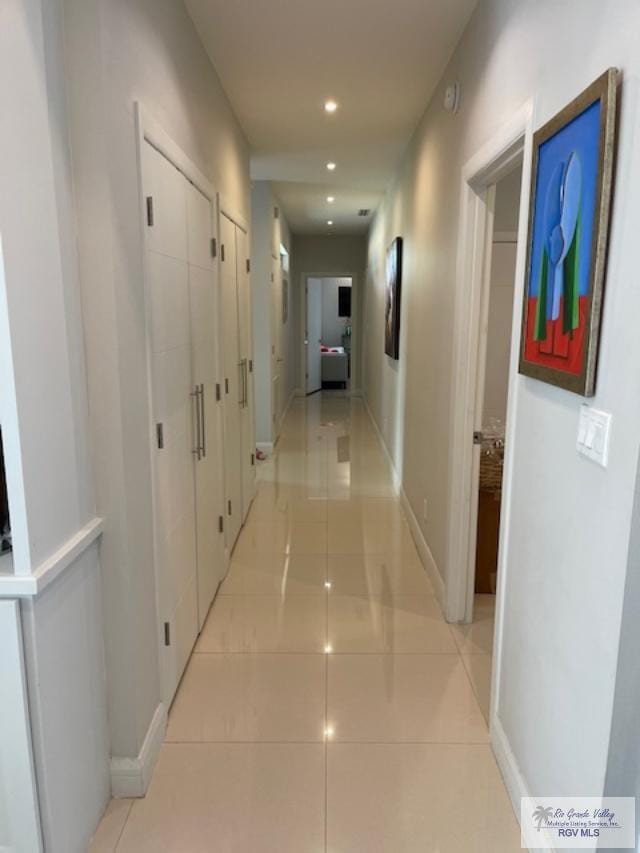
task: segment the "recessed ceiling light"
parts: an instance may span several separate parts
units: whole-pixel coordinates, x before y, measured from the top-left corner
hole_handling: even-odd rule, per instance
[[[326,164],[326,168],[330,171],[332,171],[336,169],[336,163],[331,161]]]
[[[324,104],[324,108],[327,113],[333,113],[337,111],[338,105],[336,101],[332,99],[328,99]]]
[[[333,220],[328,220],[327,223],[328,226],[332,226],[333,224]]]
[[[335,199],[335,197],[333,196],[327,196],[327,202],[330,203],[334,203]]]

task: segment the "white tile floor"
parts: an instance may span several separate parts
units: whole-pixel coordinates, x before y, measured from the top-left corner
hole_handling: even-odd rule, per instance
[[[235,551],[229,573],[214,604],[171,710],[166,740],[145,800],[112,802],[91,847],[91,852],[276,853],[501,853],[520,850],[518,827],[489,744],[487,727],[493,615],[493,598],[479,595],[474,625],[450,627],[444,622],[396,497],[375,431],[360,401],[318,394],[293,404],[274,457],[261,466],[257,497]]]

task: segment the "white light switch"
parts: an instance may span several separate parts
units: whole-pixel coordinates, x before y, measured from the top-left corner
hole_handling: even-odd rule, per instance
[[[580,417],[578,430],[577,449],[580,453],[604,467],[608,465],[609,438],[611,419],[611,414],[583,405],[580,410]]]

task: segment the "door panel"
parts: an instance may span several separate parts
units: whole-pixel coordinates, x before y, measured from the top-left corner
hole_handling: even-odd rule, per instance
[[[247,261],[249,257],[249,243],[247,234],[236,226],[238,302],[238,319],[240,354],[240,359],[244,373],[244,402],[240,409],[241,429],[241,468],[242,478],[243,522],[246,518],[255,493],[255,468],[252,462],[252,456],[255,452],[254,418],[253,372],[250,368],[253,358],[250,283],[250,275],[247,269]]]
[[[224,403],[224,421],[225,457],[224,461],[226,514],[226,543],[230,551],[233,547],[240,529],[242,517],[242,487],[241,454],[242,445],[240,404],[244,397],[243,386],[244,375],[240,352],[238,328],[237,265],[235,225],[226,216],[220,215],[220,243],[224,250],[224,261],[221,257],[220,271],[221,317],[224,381],[223,395]]]
[[[219,531],[219,517],[224,515],[222,448],[221,405],[216,401],[218,331],[216,320],[217,265],[213,263],[210,240],[213,234],[213,205],[194,186],[187,184],[189,279],[191,318],[192,384],[199,394],[196,416],[200,418],[201,452],[196,456],[195,469],[198,599],[198,624],[201,629],[225,569],[224,534]]]
[[[281,405],[280,401],[281,391],[281,373],[282,363],[280,357],[280,338],[279,329],[281,321],[281,302],[280,297],[281,275],[280,264],[273,257],[271,261],[272,273],[270,308],[271,322],[271,380],[272,384],[271,403],[272,436],[275,444],[279,436],[280,416]]]
[[[320,350],[322,330],[322,279],[308,278],[307,283],[307,378],[306,390],[308,394],[313,393],[321,389],[322,382],[321,377],[321,354]]]
[[[187,260],[187,236],[185,178],[167,159],[148,143],[145,142],[144,154],[145,164],[144,176],[145,182],[144,190],[145,196],[153,198],[153,225],[147,228],[147,246],[150,250],[183,260]]]
[[[162,425],[162,448],[154,435],[154,482],[155,550],[157,566],[159,618],[161,624],[168,624],[169,645],[161,644],[161,665],[163,698],[168,707],[172,699],[197,635],[196,512],[193,476],[193,408],[191,395],[191,351],[189,273],[187,261],[187,236],[186,179],[161,155],[145,142],[143,167],[144,193],[153,198],[153,224],[147,224],[147,293],[150,321],[149,342],[152,377],[152,423]]]

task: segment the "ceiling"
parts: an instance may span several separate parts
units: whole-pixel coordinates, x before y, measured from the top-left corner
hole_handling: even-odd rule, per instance
[[[295,233],[327,233],[327,219],[333,219],[335,233],[366,231],[368,220],[357,216],[358,209],[376,206],[478,0],[184,0],[252,148],[251,171],[253,180],[271,180],[289,224]],[[340,104],[335,114],[327,115],[322,105],[330,97]],[[328,160],[338,164],[334,172],[326,170]],[[335,204],[327,204],[326,195],[335,195]]]

